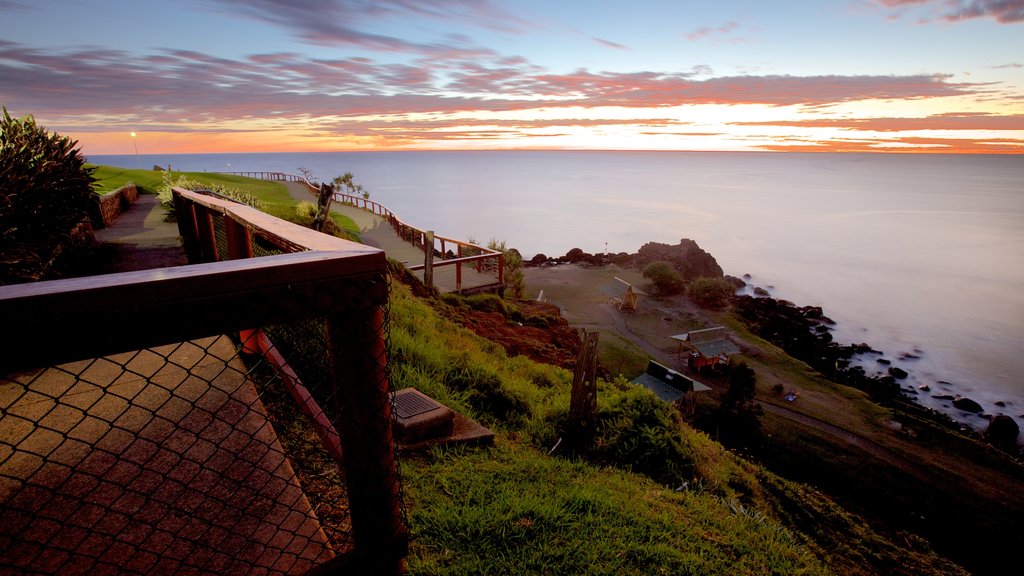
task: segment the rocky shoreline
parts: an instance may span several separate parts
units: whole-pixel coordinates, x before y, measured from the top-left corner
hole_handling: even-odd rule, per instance
[[[904,388],[902,384],[910,375],[906,369],[891,365],[891,361],[867,343],[841,344],[834,342],[832,334],[835,322],[826,315],[820,306],[800,306],[786,300],[776,299],[763,287],[748,286],[749,274],[743,279],[725,275],[713,256],[701,249],[693,240],[682,239],[679,244],[646,243],[636,254],[589,254],[576,247],[560,257],[552,258],[540,253],[524,263],[528,266],[548,266],[569,263],[597,266],[612,264],[639,268],[656,261],[669,262],[688,282],[698,277],[725,278],[739,291],[750,288],[754,295],[737,293],[732,299],[731,305],[739,318],[752,332],[781,348],[790,355],[805,362],[829,380],[865,391],[876,403],[893,409],[899,418],[927,422],[992,444],[1017,457],[1021,457],[1021,448],[1018,444],[1019,428],[1013,417],[1001,414],[985,414],[982,406],[970,398],[949,394],[934,394],[935,399],[950,401],[956,409],[986,417],[989,423],[984,433],[980,433],[943,412],[924,406],[917,401],[918,389]],[[859,361],[873,357],[884,370],[884,375],[869,374]],[[900,360],[912,360],[920,357],[920,350],[899,354]],[[930,393],[930,387],[922,384],[919,392]]]

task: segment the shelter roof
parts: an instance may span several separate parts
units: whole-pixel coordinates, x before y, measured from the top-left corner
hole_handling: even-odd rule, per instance
[[[672,339],[681,342],[687,342],[704,357],[713,357],[723,355],[728,356],[739,353],[740,349],[728,339],[724,327],[715,327],[672,336]]]
[[[637,289],[627,282],[615,276],[612,281],[600,288],[599,291],[606,296],[613,298],[620,298],[630,292],[637,295],[644,295],[645,293]]]
[[[639,384],[650,390],[664,400],[672,402],[682,397],[685,393],[691,391],[698,392],[711,391],[709,387],[672,369],[651,360],[648,365],[646,373],[632,380],[632,383]]]

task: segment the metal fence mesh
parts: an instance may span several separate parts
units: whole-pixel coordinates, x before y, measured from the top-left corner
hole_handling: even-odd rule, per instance
[[[400,562],[405,555],[405,520],[402,508],[381,506],[380,491],[401,496],[391,434],[387,366],[387,274],[383,272],[328,285],[320,293],[277,302],[248,302],[248,306],[282,306],[296,313],[294,322],[78,361],[17,373],[0,374],[0,573],[300,574],[354,550]],[[253,243],[257,255],[272,251]]]
[[[245,367],[227,337],[216,337],[5,376],[0,381],[0,533],[0,554],[8,568],[47,573],[82,573],[104,567],[128,573],[290,573],[301,572],[333,556],[333,549],[326,539],[296,477]]]

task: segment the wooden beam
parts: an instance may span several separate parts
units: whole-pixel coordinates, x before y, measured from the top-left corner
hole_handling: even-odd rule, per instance
[[[204,337],[263,325],[286,322],[334,310],[348,309],[350,304],[332,297],[332,293],[355,280],[363,281],[369,296],[387,299],[385,254],[379,250],[361,255],[317,252],[305,252],[266,257],[8,286],[0,286],[0,317],[4,318],[5,330],[0,331],[0,372],[15,371]]]

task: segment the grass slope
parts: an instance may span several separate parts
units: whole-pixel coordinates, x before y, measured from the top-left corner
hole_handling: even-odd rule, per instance
[[[242,190],[259,198],[263,203],[263,211],[282,219],[307,225],[309,218],[296,213],[297,204],[282,183],[255,179],[242,176],[203,172],[175,172],[171,173],[175,178],[183,176],[189,179],[209,184],[217,184],[231,188]],[[97,165],[94,175],[97,179],[94,189],[100,193],[114,190],[130,182],[135,183],[141,193],[157,195],[158,190],[164,183],[165,172],[150,170],[130,169],[101,165]],[[332,218],[341,230],[344,230],[349,237],[358,238],[358,227],[350,218],[332,212]],[[316,200],[310,195],[310,201]]]
[[[403,285],[394,286],[391,303],[392,374],[395,387],[414,386],[497,430],[495,448],[440,450],[403,459],[402,466],[414,540],[409,566],[415,574],[901,574],[963,574],[962,569],[932,553],[924,542],[910,536],[891,541],[814,489],[787,481],[734,455],[675,417],[671,408],[622,380],[599,383],[599,424],[595,446],[587,452],[547,454],[562,432],[568,404],[571,375],[567,371],[505,354],[504,350],[441,318],[434,309],[447,304],[415,298]]]

